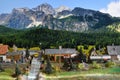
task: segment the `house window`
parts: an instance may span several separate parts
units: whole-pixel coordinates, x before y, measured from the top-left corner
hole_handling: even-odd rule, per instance
[[[115,48],[113,48],[113,51],[115,51]]]

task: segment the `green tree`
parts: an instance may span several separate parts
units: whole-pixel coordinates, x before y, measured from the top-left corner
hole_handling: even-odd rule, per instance
[[[88,45],[84,45],[84,49],[88,49]]]
[[[21,70],[19,68],[17,63],[15,69],[15,74],[17,77],[21,74]]]
[[[69,66],[69,62],[68,62],[67,58],[65,58],[63,64],[63,69],[67,70]]]
[[[70,70],[76,70],[77,68],[75,64],[73,64],[73,62],[71,58],[70,59]]]
[[[47,59],[46,64],[47,62],[45,69],[45,73],[50,74],[52,73],[52,68],[49,57],[47,55]]]
[[[90,58],[91,54],[94,49],[94,47],[90,49],[89,52],[88,58],[88,62],[91,63],[92,61]]]
[[[4,70],[2,66],[0,62],[0,72],[4,71]]]
[[[26,53],[25,57],[28,59],[30,55],[28,47],[26,49]]]
[[[79,50],[79,55],[78,53],[77,60],[80,62],[86,62],[86,55],[83,53],[82,48],[82,46]]]

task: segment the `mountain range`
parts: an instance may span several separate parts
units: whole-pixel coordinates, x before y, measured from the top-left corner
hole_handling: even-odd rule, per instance
[[[113,30],[120,31],[119,26],[118,26],[120,22],[120,18],[114,17],[111,16],[111,15],[97,11],[88,9],[81,8],[79,7],[75,7],[74,9],[70,9],[70,8],[63,6],[58,7],[60,8],[54,8],[50,5],[46,3],[42,4],[40,4],[40,5],[36,7],[31,9],[27,8],[14,8],[11,13],[4,14],[0,14],[0,25],[3,25],[9,27],[9,28],[22,29],[34,27],[41,26],[39,27],[46,28],[56,30],[63,30],[67,31],[82,32],[89,31],[106,30]],[[115,27],[114,28],[111,26],[115,25]]]

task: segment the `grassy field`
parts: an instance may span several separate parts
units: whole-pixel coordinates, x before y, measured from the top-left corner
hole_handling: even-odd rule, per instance
[[[11,76],[14,74],[15,70],[15,64],[10,63],[12,64],[8,63],[6,64],[2,64],[5,70],[4,72],[0,72],[0,80],[14,80],[16,79]],[[19,67],[22,71],[23,67],[24,67],[28,64],[19,64]]]
[[[75,71],[67,71],[69,72],[65,71],[57,72],[53,74],[50,75],[51,76],[61,76],[59,75],[64,76],[68,76],[69,74],[69,76],[73,75],[86,74],[96,74],[94,73],[101,74],[120,74],[120,67],[112,67],[114,68],[110,68],[100,69],[93,69],[86,71],[79,70]],[[48,75],[48,76],[49,76],[49,75]]]
[[[72,71],[66,72],[66,71],[54,73],[55,74],[48,75],[46,76],[46,80],[119,80],[120,78],[120,68],[118,67],[112,67],[114,68],[99,69],[94,69],[87,71]],[[13,72],[13,70],[11,69],[6,69],[5,72],[0,72],[0,80],[15,80],[15,79],[11,77],[11,75]]]
[[[11,69],[5,69],[5,71],[4,72],[0,72],[0,80],[15,80],[11,75],[13,74],[13,70]]]
[[[111,68],[99,69],[93,69],[86,71],[79,70],[75,71],[67,71],[69,72],[65,71],[57,72],[53,74],[49,75],[46,76],[46,79],[49,80],[119,80],[120,78],[120,67],[115,67]]]

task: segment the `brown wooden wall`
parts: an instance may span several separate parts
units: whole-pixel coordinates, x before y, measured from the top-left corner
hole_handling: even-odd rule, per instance
[[[21,55],[8,55],[7,58],[12,60],[12,59],[16,61],[21,59]]]

